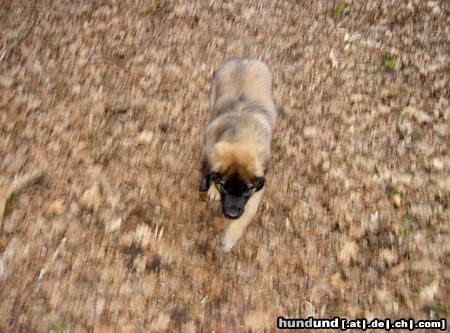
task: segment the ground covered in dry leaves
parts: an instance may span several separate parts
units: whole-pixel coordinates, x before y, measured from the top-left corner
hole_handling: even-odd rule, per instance
[[[401,318],[448,318],[450,309],[450,159],[449,155],[450,91],[450,1],[348,1],[346,6],[336,1],[146,1],[1,1],[0,11],[0,199],[5,196],[14,178],[46,165],[47,173],[38,183],[26,187],[8,203],[0,239],[0,332],[49,332],[208,332],[275,331],[277,316],[294,317]],[[274,95],[280,113],[273,145],[274,155],[259,216],[230,254],[224,255],[219,248],[220,233],[227,227],[217,204],[208,203],[199,191],[202,132],[209,118],[208,93],[213,69],[232,57],[243,55],[260,57],[269,63],[274,75]]]

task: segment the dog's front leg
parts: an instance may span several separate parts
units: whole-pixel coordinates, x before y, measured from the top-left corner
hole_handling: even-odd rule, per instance
[[[200,191],[208,191],[207,196],[210,201],[218,201],[221,199],[221,195],[214,182],[214,179],[216,179],[218,175],[216,172],[212,172],[209,168],[207,162],[203,162],[203,167],[202,165],[204,175],[200,186]]]
[[[209,200],[212,201],[220,201],[221,197],[220,193],[215,184],[213,183],[211,183],[210,187],[209,187],[207,195]]]
[[[245,211],[241,217],[233,221],[228,227],[224,233],[221,240],[222,246],[222,250],[225,252],[229,252],[232,248],[242,236],[246,228],[251,222],[253,218],[256,214],[258,207],[262,197],[263,189],[255,193],[248,201],[245,207]]]

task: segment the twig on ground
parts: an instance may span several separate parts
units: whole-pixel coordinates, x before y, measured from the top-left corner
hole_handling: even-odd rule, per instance
[[[22,34],[22,36],[18,35],[11,44],[7,47],[5,49],[0,56],[0,62],[7,59],[9,55],[19,43],[25,39],[31,32],[33,27],[33,25],[26,29],[25,33]]]
[[[3,225],[4,216],[7,205],[10,199],[24,188],[30,185],[35,183],[46,174],[48,168],[44,165],[29,173],[17,178],[11,185],[3,201],[0,202],[0,233]]]
[[[8,58],[10,54],[17,46],[20,43],[29,36],[33,29],[37,20],[37,14],[28,28],[24,29],[24,31],[20,36],[20,34],[13,40],[9,46],[5,47],[2,51],[0,55],[0,63]],[[37,0],[34,4],[33,8],[33,12],[36,12],[36,8]]]

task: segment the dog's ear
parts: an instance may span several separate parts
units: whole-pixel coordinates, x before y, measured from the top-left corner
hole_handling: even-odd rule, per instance
[[[265,177],[263,176],[261,177],[259,177],[256,179],[255,186],[256,191],[258,191],[262,189],[265,183]]]
[[[202,161],[201,168],[201,173],[203,177],[201,181],[200,187],[200,191],[206,191],[209,189],[211,182],[209,175],[210,173],[210,167],[208,161],[206,157],[204,157]]]
[[[210,170],[209,175],[211,181],[215,181],[216,179],[220,178],[220,172],[215,171],[211,171]]]
[[[207,191],[211,185],[212,182],[220,177],[220,173],[215,171],[209,171],[206,175],[202,180],[200,187],[200,191]]]
[[[204,177],[203,178],[200,185],[200,191],[202,191],[203,192],[208,190],[210,186],[210,180],[208,176]]]

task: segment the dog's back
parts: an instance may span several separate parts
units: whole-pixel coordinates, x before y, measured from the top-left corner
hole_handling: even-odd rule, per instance
[[[229,142],[252,143],[259,145],[262,149],[261,158],[267,161],[270,157],[270,151],[271,141],[276,119],[276,110],[272,96],[272,76],[268,67],[264,62],[253,58],[237,58],[227,62],[215,72],[211,89],[210,100],[212,111],[212,119],[205,132],[205,153],[209,154],[214,144],[220,141]]]
[[[214,118],[228,112],[239,111],[244,112],[255,111],[259,108],[265,115],[271,127],[274,128],[276,117],[275,106],[272,97],[272,76],[268,67],[264,62],[254,58],[238,58],[229,61],[215,72],[210,97],[210,102]]]

